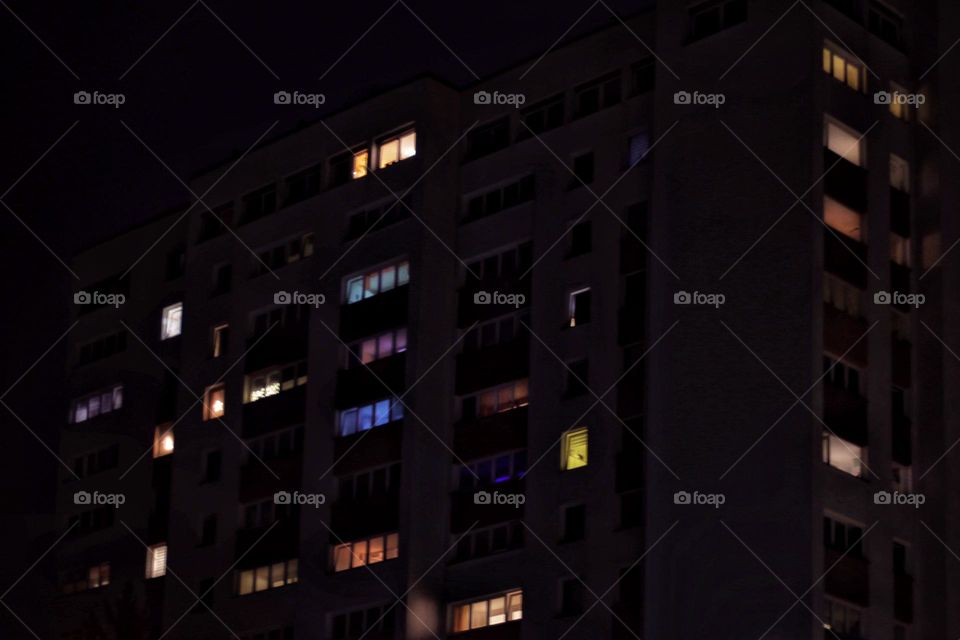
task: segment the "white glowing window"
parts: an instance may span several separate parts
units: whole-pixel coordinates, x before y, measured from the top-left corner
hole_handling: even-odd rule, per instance
[[[167,546],[165,542],[148,547],[146,559],[146,578],[151,579],[164,576],[166,572],[167,560]]]
[[[339,435],[344,436],[352,435],[358,432],[385,425],[391,422],[402,419],[404,414],[402,403],[393,398],[378,401],[374,403],[348,409],[341,411],[339,415]]]
[[[378,148],[378,168],[384,168],[390,165],[413,156],[416,154],[416,136],[415,131],[409,131],[399,136],[382,141]]]
[[[829,433],[824,431],[822,439],[822,448],[823,462],[831,466],[856,477],[862,477],[865,469],[865,463],[866,449]]]
[[[833,229],[855,240],[862,242],[866,236],[865,217],[858,212],[843,205],[834,199],[824,196],[824,222]]]
[[[824,145],[834,153],[855,165],[863,167],[866,158],[865,141],[859,133],[835,121],[828,119],[825,124],[824,135]]]
[[[351,278],[347,280],[345,290],[345,300],[347,304],[352,304],[391,290],[398,286],[406,285],[409,281],[409,264],[406,260],[402,262],[371,271]]]
[[[112,388],[74,400],[70,409],[69,420],[73,423],[80,423],[122,408],[123,402],[123,392],[122,385],[117,385]]]
[[[183,307],[182,303],[176,303],[166,307],[162,311],[161,334],[161,341],[181,335],[182,315]]]

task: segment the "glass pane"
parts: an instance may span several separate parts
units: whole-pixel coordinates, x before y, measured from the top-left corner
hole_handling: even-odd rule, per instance
[[[471,604],[471,617],[470,628],[474,629],[487,626],[487,601],[479,601]]]
[[[398,557],[399,537],[397,533],[392,533],[387,535],[386,542],[386,559],[394,559]]]
[[[528,400],[528,380],[524,379],[517,382],[514,387],[514,399],[517,406],[522,406],[527,404]]]
[[[844,76],[845,66],[846,68],[845,60],[840,56],[834,53],[833,58],[833,74],[834,78],[842,82],[845,80]]]
[[[469,605],[461,605],[454,608],[454,616],[453,631],[458,632],[470,630],[469,617],[470,609]]]
[[[374,361],[377,357],[376,345],[377,345],[375,338],[364,341],[361,345],[361,359],[363,363],[368,363]]]
[[[512,621],[522,619],[522,591],[517,591],[507,594],[508,606],[507,604],[508,612],[508,619]]]
[[[479,398],[478,415],[481,417],[492,415],[496,410],[496,391],[486,392],[480,395]]]
[[[368,167],[368,152],[365,150],[359,152],[354,155],[354,160],[352,176],[355,179],[363,177],[367,175]]]
[[[397,266],[397,285],[400,286],[407,284],[409,281],[409,263],[405,261],[401,263]]]
[[[395,352],[399,353],[405,351],[407,347],[407,333],[405,328],[397,330],[395,338]]]
[[[502,388],[497,391],[497,411],[504,411],[513,407],[514,393],[514,389],[512,385]]]
[[[338,572],[346,570],[350,568],[351,560],[351,549],[349,544],[340,544],[335,547],[334,552],[334,571]]]
[[[363,281],[362,277],[355,277],[348,281],[347,286],[347,303],[354,303],[362,299],[363,295],[362,281]]]
[[[860,69],[855,64],[848,63],[847,66],[847,77],[846,77],[848,86],[853,89],[859,91],[860,87]]]
[[[287,584],[294,583],[298,581],[298,559],[292,559],[287,562]]]
[[[355,433],[357,429],[357,409],[352,409],[343,412],[341,415],[340,433],[345,436]]]
[[[88,403],[88,414],[91,419],[99,415],[100,411],[100,395],[89,398]]]
[[[367,541],[361,541],[352,544],[352,562],[351,566],[355,568],[363,566],[367,561]]]
[[[366,275],[364,282],[364,298],[368,298],[376,295],[379,291],[379,271]]]
[[[253,592],[254,582],[254,571],[244,571],[240,573],[239,590],[239,595],[246,595]]]
[[[847,130],[832,122],[827,122],[827,145],[830,150],[852,163],[858,166],[862,166],[862,146],[859,136]]]
[[[416,152],[416,136],[415,132],[410,132],[401,137],[400,142],[400,159],[405,159],[414,156]]]
[[[831,73],[831,60],[832,54],[828,48],[824,47],[822,57],[823,55],[823,69],[827,74]]]
[[[281,562],[272,565],[271,570],[271,587],[279,587],[285,585],[285,563]]]
[[[391,400],[382,400],[375,403],[374,422],[374,426],[380,426],[386,424],[390,421],[390,408]]]
[[[386,333],[388,334],[381,335],[378,340],[378,352],[381,357],[387,357],[393,353],[393,333]]]
[[[396,399],[393,399],[391,407],[391,417],[392,421],[401,420],[404,416],[404,408],[400,401]]]
[[[380,290],[383,292],[393,289],[396,284],[396,266],[390,266],[381,270],[381,279]]]
[[[368,555],[368,564],[372,564],[382,562],[384,559],[384,537],[377,537],[369,540]]]
[[[367,405],[360,408],[358,412],[358,424],[357,426],[360,431],[370,429],[373,424],[373,405]]]
[[[400,145],[399,139],[393,139],[380,145],[379,168],[383,168],[398,161]]]
[[[504,623],[506,620],[506,613],[505,609],[506,599],[504,595],[500,597],[494,598],[489,601],[489,624],[494,625]]]
[[[254,590],[258,592],[269,588],[269,566],[265,567],[260,567],[255,570]]]

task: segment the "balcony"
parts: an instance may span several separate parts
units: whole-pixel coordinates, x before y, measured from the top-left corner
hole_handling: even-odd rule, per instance
[[[477,350],[465,351],[456,357],[456,374],[455,393],[459,395],[469,394],[476,391],[514,380],[527,378],[529,373],[529,336],[524,332],[514,340]]]
[[[868,175],[867,170],[843,159],[828,149],[824,149],[824,170],[829,170],[824,179],[824,193],[844,205],[861,213],[867,213],[867,181]]]
[[[402,445],[402,431],[403,421],[399,420],[391,423],[349,436],[335,438],[333,458],[338,461],[333,472],[338,475],[343,475],[359,471],[367,468],[386,465],[399,459]]]
[[[244,437],[255,437],[285,427],[304,423],[306,413],[306,385],[301,385],[272,396],[267,396],[256,401],[243,404],[241,411]]]
[[[529,308],[531,300],[530,277],[519,279],[519,273],[512,277],[478,280],[470,278],[458,291],[458,328],[465,328],[476,322],[480,322],[491,319],[521,308]],[[490,303],[478,303],[474,296],[482,292],[492,294],[496,293],[505,295],[518,294],[524,296],[524,304],[519,306],[514,305]]]
[[[275,560],[298,556],[297,550],[299,545],[300,533],[300,521],[298,509],[294,509],[292,517],[286,519],[278,520],[276,524],[238,529],[236,533],[235,556],[244,558],[244,563],[250,563],[249,566],[259,566]]]
[[[302,467],[302,455],[298,453],[289,456],[269,458],[262,461],[252,458],[240,467],[239,502],[248,502],[272,496],[276,491],[293,489],[300,486]]]
[[[389,395],[391,391],[399,395],[405,390],[406,353],[402,352],[369,363],[365,366],[351,356],[350,368],[338,370],[334,403],[336,408],[340,409],[358,406],[379,400]]]
[[[522,621],[513,621],[460,633],[450,633],[448,637],[460,640],[521,640],[522,636]]]
[[[524,518],[524,505],[508,504],[476,504],[475,499],[475,493],[483,491],[492,496],[495,492],[501,494],[524,494],[524,479],[512,479],[505,482],[481,486],[474,489],[451,491],[451,532],[461,532],[467,530],[475,523],[481,528],[487,526]]]
[[[352,540],[369,536],[379,533],[399,530],[399,492],[392,491],[357,499],[349,500],[345,499],[339,500],[334,503],[331,510],[331,527],[343,540]]]
[[[860,289],[866,289],[867,285],[867,245],[829,229],[824,229],[824,269],[828,272],[837,276]]]
[[[454,450],[459,457],[466,460],[475,459],[494,455],[500,452],[526,447],[527,433],[528,407],[524,406],[519,408],[485,417],[462,420],[455,425],[454,442]]]
[[[867,560],[849,553],[843,556],[843,550],[827,547],[825,551],[825,567],[834,567],[826,574],[825,583],[825,592],[830,595],[865,607],[869,605],[869,564]]]
[[[247,351],[244,360],[244,373],[249,373],[261,370],[270,366],[303,360],[307,357],[308,349],[308,326],[306,322],[300,322],[289,326],[283,326],[277,325],[265,335],[259,336],[255,335],[248,338],[246,342]]]
[[[858,394],[830,383],[824,383],[824,423],[840,437],[859,446],[866,446],[868,440],[867,399]]]
[[[349,343],[364,337],[406,325],[408,317],[409,285],[402,285],[391,290],[352,304],[343,304],[340,309],[339,333],[342,340]]]
[[[855,317],[837,309],[828,303],[823,303],[824,351],[836,354],[845,354],[844,359],[861,368],[868,366],[868,338],[864,337],[868,330],[869,326],[863,318]]]
[[[913,579],[910,575],[900,572],[894,572],[894,616],[899,622],[910,623],[913,621]]]

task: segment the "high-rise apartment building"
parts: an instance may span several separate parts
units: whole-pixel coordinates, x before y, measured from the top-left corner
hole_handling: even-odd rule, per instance
[[[62,435],[62,541],[56,548],[61,592],[54,615],[58,638],[384,639],[389,638],[635,638],[939,640],[960,637],[960,509],[952,445],[960,435],[960,408],[948,391],[960,384],[957,238],[960,162],[946,141],[958,139],[959,7],[950,2],[719,0],[667,3],[569,42],[467,88],[422,77],[253,148],[191,180],[197,201],[77,255],[76,327],[71,331],[70,401]]]

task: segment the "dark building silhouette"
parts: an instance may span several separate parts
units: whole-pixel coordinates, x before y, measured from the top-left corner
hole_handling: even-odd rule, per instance
[[[190,181],[201,202],[162,215],[77,255],[76,326],[70,334],[70,404],[59,453],[74,469],[61,474],[60,590],[53,615],[57,638],[497,638],[809,638],[929,640],[960,636],[957,477],[948,449],[960,431],[953,395],[960,371],[944,344],[958,344],[955,241],[960,163],[942,140],[957,140],[958,8],[949,2],[725,2],[669,3],[560,46],[468,88],[422,77],[249,150]]]

